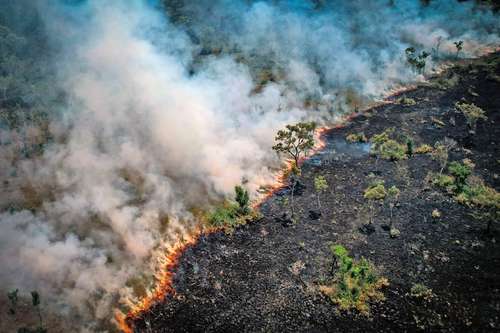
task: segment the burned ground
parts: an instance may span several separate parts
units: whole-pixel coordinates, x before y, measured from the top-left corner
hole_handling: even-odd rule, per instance
[[[393,102],[372,109],[354,119],[343,128],[330,130],[325,136],[327,147],[304,164],[301,182],[306,186],[296,198],[298,219],[294,224],[281,223],[280,216],[288,209],[285,205],[286,189],[267,200],[261,207],[262,219],[238,228],[231,234],[218,233],[207,235],[183,254],[175,276],[175,295],[170,295],[134,321],[135,332],[230,332],[251,331],[284,332],[397,332],[405,331],[484,332],[500,331],[500,223],[494,223],[492,233],[486,235],[484,224],[473,219],[469,209],[456,203],[454,199],[425,181],[428,171],[439,171],[439,165],[427,154],[420,154],[398,162],[378,160],[369,154],[367,145],[346,143],[344,139],[348,133],[364,132],[367,138],[392,126],[398,135],[412,137],[415,147],[425,143],[431,145],[448,136],[459,143],[450,156],[450,160],[470,159],[476,164],[475,173],[496,189],[500,188],[499,170],[500,70],[500,54],[494,54],[482,59],[462,62],[415,89],[391,98]],[[386,300],[372,305],[370,317],[353,312],[339,312],[329,299],[319,292],[318,285],[335,274],[329,243],[343,244],[357,258],[364,257],[372,261],[380,275],[389,279],[390,285],[385,291]],[[371,172],[390,185],[396,185],[401,191],[401,197],[394,211],[394,224],[401,234],[396,238],[391,238],[387,229],[389,210],[386,205],[377,205],[374,221],[375,232],[368,234],[359,231],[368,218],[368,205],[363,196]],[[479,122],[476,136],[468,136],[464,117],[455,111],[455,103],[462,100],[475,103],[487,112],[488,120]],[[313,182],[317,175],[323,175],[329,183],[329,190],[322,194],[322,216],[312,220],[310,211],[318,212]],[[416,283],[422,283],[433,290],[434,296],[428,301],[410,297],[410,289]],[[396,101],[402,96],[416,100],[416,105],[402,105]],[[441,212],[440,219],[430,216],[435,208]]]

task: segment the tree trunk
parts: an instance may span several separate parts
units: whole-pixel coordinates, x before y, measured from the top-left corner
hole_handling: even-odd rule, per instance
[[[43,323],[41,313],[40,307],[38,305],[37,307],[38,313],[40,325],[41,328],[43,328]]]
[[[320,195],[321,194],[317,193],[317,202],[319,211],[321,212],[320,196]]]
[[[394,228],[393,227],[393,206],[394,205],[390,204],[390,229]]]
[[[370,204],[370,216],[369,223],[370,225],[373,224],[373,201],[371,201]]]
[[[294,217],[294,193],[296,181],[294,176],[292,176],[292,182],[291,199],[291,214],[292,220]]]

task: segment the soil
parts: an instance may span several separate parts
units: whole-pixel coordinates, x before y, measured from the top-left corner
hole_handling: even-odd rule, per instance
[[[286,190],[277,193],[261,206],[262,219],[237,228],[232,234],[217,233],[204,236],[183,254],[175,273],[175,292],[133,321],[134,332],[414,332],[500,332],[500,223],[493,223],[491,233],[485,233],[485,223],[472,219],[470,209],[455,202],[453,198],[426,181],[427,172],[439,172],[439,164],[428,154],[419,154],[398,162],[379,160],[369,154],[369,144],[348,144],[344,138],[349,133],[363,132],[368,137],[394,126],[397,138],[411,137],[415,147],[425,143],[431,145],[447,137],[455,140],[458,146],[450,153],[450,160],[471,159],[476,165],[474,174],[483,178],[488,185],[500,191],[500,125],[500,53],[479,59],[462,61],[438,76],[412,90],[390,98],[388,103],[374,108],[350,121],[345,127],[331,130],[325,134],[327,147],[304,163],[300,181],[305,187],[295,196],[297,217],[296,223],[283,223],[283,213],[290,209],[285,204]],[[335,268],[329,247],[331,243],[343,244],[355,258],[366,257],[391,284],[384,291],[387,300],[372,304],[369,317],[353,311],[341,311],[317,289],[320,283],[333,277]],[[400,232],[399,237],[391,238],[388,231],[389,207],[381,203],[375,206],[373,231],[362,227],[369,221],[369,205],[363,197],[363,190],[369,185],[371,172],[384,180],[387,186],[396,185],[402,192],[394,211],[393,224]],[[455,110],[455,103],[461,100],[474,103],[487,112],[488,120],[478,122],[476,135],[469,136],[464,116]],[[329,183],[329,190],[321,195],[321,211],[317,206],[313,178],[322,174]],[[433,297],[428,301],[410,296],[410,288],[418,282],[433,290]],[[413,98],[416,105],[398,104],[399,97]],[[434,208],[441,212],[441,218],[432,218]]]

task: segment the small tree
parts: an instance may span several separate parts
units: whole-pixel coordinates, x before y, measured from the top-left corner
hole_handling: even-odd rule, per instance
[[[321,210],[320,195],[321,192],[323,192],[328,189],[328,183],[324,176],[320,175],[320,176],[315,177],[314,181],[314,185],[316,192],[317,199],[318,209]]]
[[[461,40],[454,42],[454,44],[456,48],[456,59],[458,59],[460,51],[461,52],[463,48],[463,41]]]
[[[300,176],[301,172],[299,164],[301,156],[307,156],[308,152],[314,147],[314,132],[316,128],[316,122],[303,122],[293,125],[286,125],[286,130],[279,130],[275,138],[276,144],[271,148],[276,151],[278,155],[285,154],[292,159],[292,163],[290,172],[292,184],[290,205],[292,217],[294,216],[294,193],[297,180],[294,178]]]
[[[384,181],[373,181],[369,186],[364,192],[364,198],[368,200],[370,205],[370,218],[369,222],[370,226],[373,222],[374,212],[374,202],[377,201],[382,200],[386,197],[387,193],[384,185]]]
[[[489,118],[485,115],[485,111],[474,104],[462,103],[457,102],[455,106],[457,110],[458,110],[465,116],[470,134],[473,135],[475,134],[477,125],[477,121],[481,119],[486,120]]]
[[[250,210],[249,205],[249,192],[242,187],[243,186],[237,185],[235,187],[235,200],[238,204],[238,212],[240,215],[244,215],[248,214]]]
[[[400,194],[400,190],[395,186],[391,186],[387,191],[387,195],[386,200],[388,201],[390,210],[390,230],[394,229],[393,228],[393,209],[397,203],[399,199]]]
[[[286,125],[286,130],[279,130],[275,138],[276,144],[271,148],[279,154],[284,153],[293,159],[295,165],[298,169],[301,156],[307,156],[308,152],[314,147],[314,131],[316,128],[316,123],[312,122],[306,123],[302,122],[294,125]]]

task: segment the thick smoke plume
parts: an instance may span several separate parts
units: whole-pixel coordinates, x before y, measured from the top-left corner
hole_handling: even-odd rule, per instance
[[[498,43],[499,18],[469,2],[433,1],[426,7],[414,1],[331,1],[326,2],[290,1],[204,1],[166,2],[166,7],[146,1],[95,1],[65,2],[45,1],[37,4],[49,33],[48,38],[58,51],[53,64],[57,69],[58,84],[53,89],[62,91],[65,98],[50,105],[53,114],[49,128],[52,139],[38,156],[17,157],[19,146],[36,140],[39,129],[27,125],[23,130],[1,127],[0,177],[9,194],[1,196],[0,231],[0,280],[3,289],[40,290],[52,310],[78,318],[74,325],[94,332],[112,319],[112,308],[135,299],[134,290],[153,273],[154,255],[193,229],[197,223],[192,211],[200,208],[207,209],[214,201],[231,194],[234,185],[244,181],[254,196],[259,186],[272,182],[274,170],[279,164],[271,149],[275,132],[286,124],[304,120],[315,120],[324,124],[334,122],[358,100],[379,97],[394,86],[421,79],[406,63],[403,50],[410,46],[430,51],[441,37],[439,53],[428,62],[427,71],[431,71],[436,59],[454,58],[454,41],[464,40],[463,56],[476,56],[486,47]],[[5,209],[15,201],[17,209]]]

